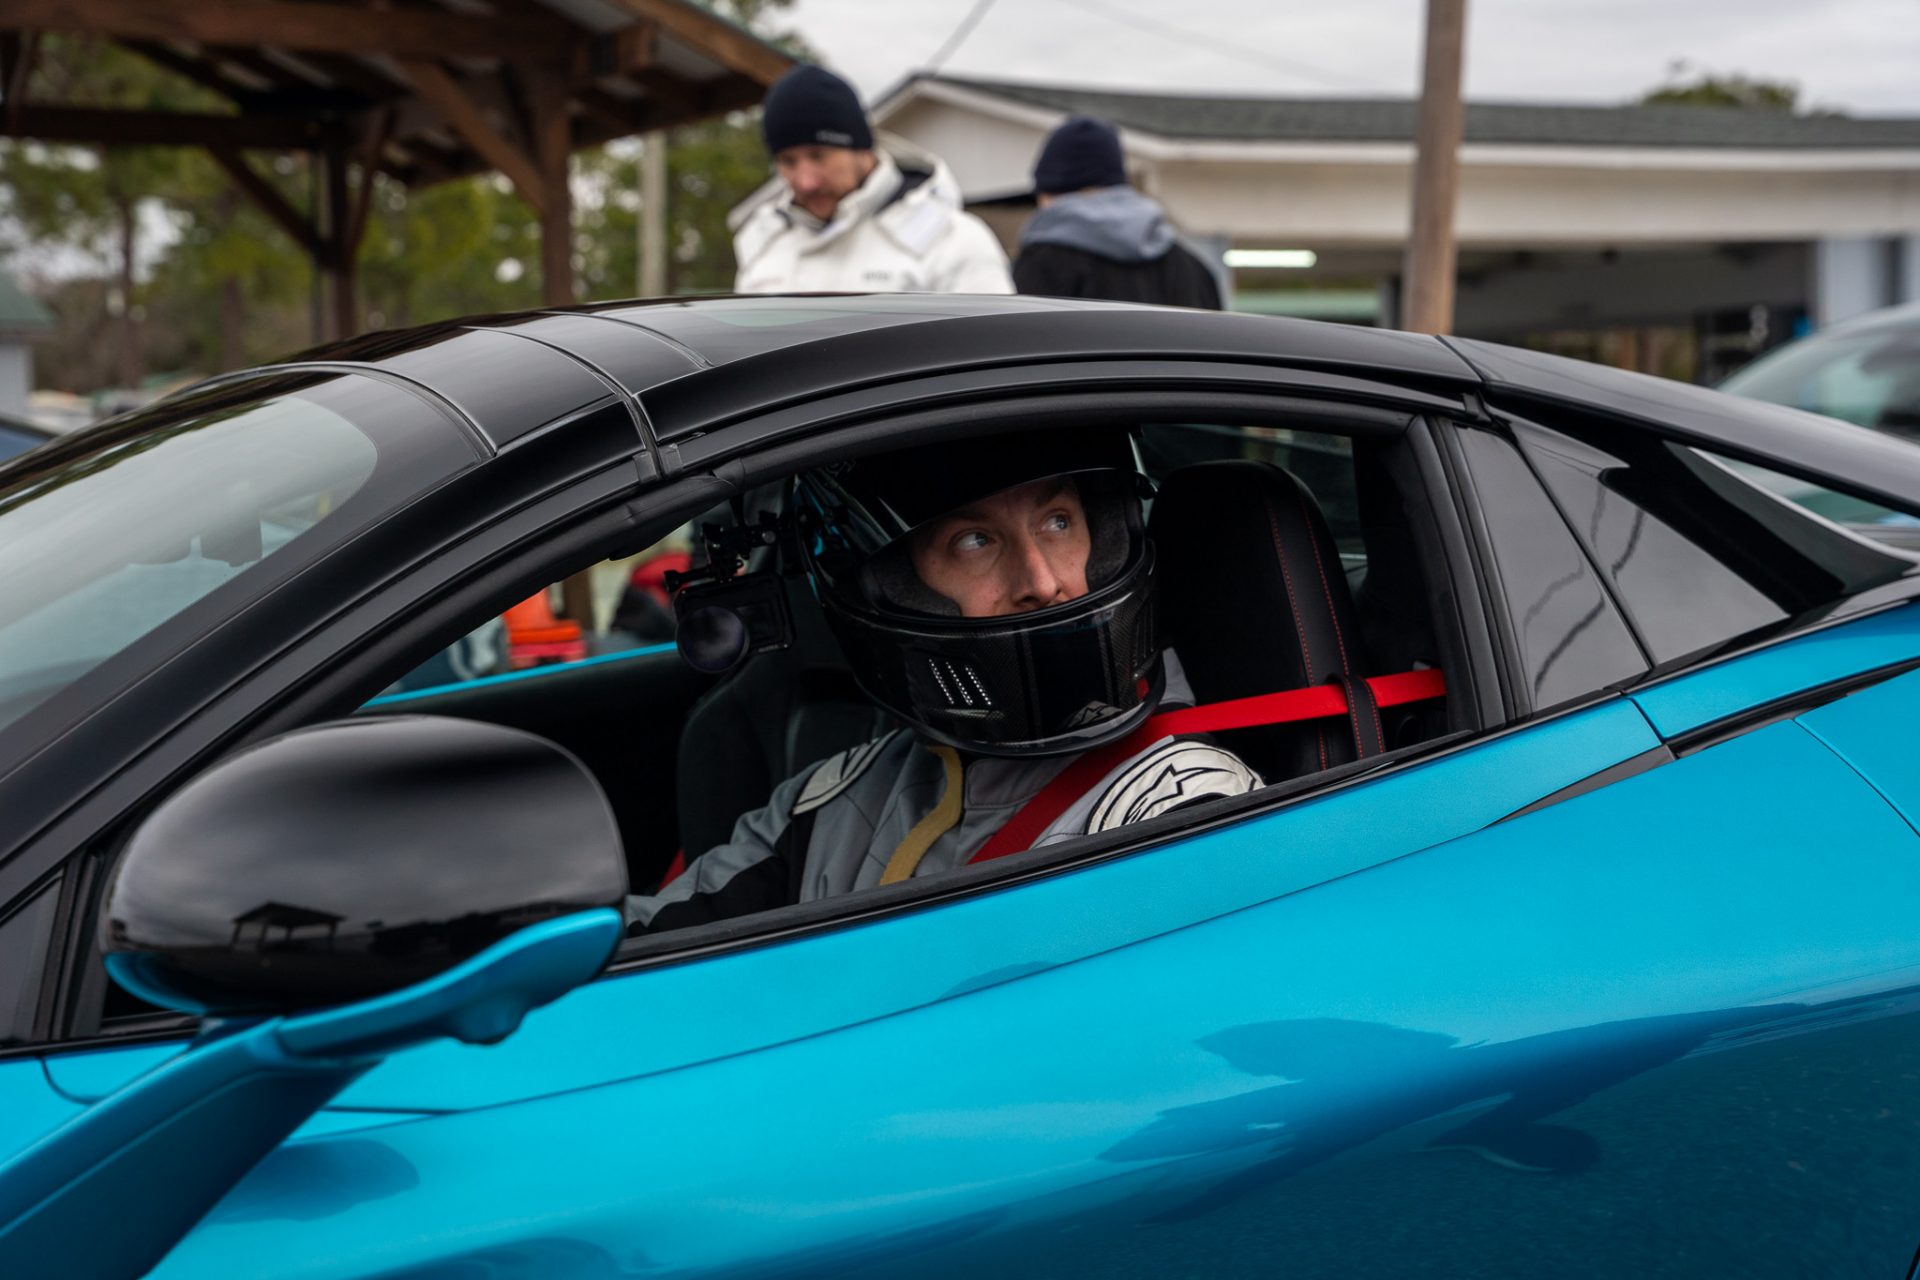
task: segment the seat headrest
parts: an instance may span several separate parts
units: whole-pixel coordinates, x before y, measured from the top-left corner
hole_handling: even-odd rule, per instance
[[[1334,540],[1318,503],[1296,476],[1270,464],[1246,459],[1196,464],[1174,472],[1162,486],[1153,506],[1149,530],[1156,548],[1156,586],[1164,628],[1202,704],[1315,685],[1339,678],[1357,682],[1368,674],[1356,611]],[[1354,759],[1353,733],[1337,722],[1311,722],[1246,731],[1255,742],[1235,744],[1270,783]]]

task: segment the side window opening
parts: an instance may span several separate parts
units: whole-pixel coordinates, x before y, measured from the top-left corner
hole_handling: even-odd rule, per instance
[[[669,647],[670,631],[642,631],[628,597],[693,559],[684,527],[635,554],[577,571],[570,580],[591,583],[592,623],[570,631],[554,625],[571,621],[562,581],[539,593],[542,618],[510,617],[522,601],[501,600],[493,616],[365,704],[363,711],[459,715],[525,728],[566,746],[592,770],[617,811],[635,891],[651,890],[733,831],[782,781],[890,731],[897,724],[865,698],[803,578],[790,575],[787,595],[799,641],[793,649],[761,654],[719,679],[692,672]],[[1201,424],[1144,428],[1143,453],[1156,480],[1203,462],[1228,461],[1276,470],[1299,481],[1325,518],[1328,588],[1344,582],[1358,619],[1340,636],[1360,677],[1445,666],[1435,642],[1426,583],[1436,571],[1406,526],[1404,485],[1380,461],[1387,442],[1288,427]],[[1344,718],[1324,724],[1330,754],[1323,763],[1309,738],[1264,747],[1241,732],[1220,738],[1229,749],[1261,756],[1275,783],[1339,767],[1336,738],[1352,731]],[[1293,626],[1277,578],[1271,600],[1260,601],[1241,587],[1218,595],[1219,616],[1259,648],[1272,629]],[[1393,750],[1447,733],[1446,704],[1436,702],[1389,711],[1372,746]],[[1312,681],[1269,673],[1257,686],[1195,688],[1200,701],[1304,687]],[[129,997],[114,996],[104,1014],[130,1030],[153,1014]],[[1230,569],[1247,549],[1223,545],[1203,525],[1194,543]],[[554,647],[518,649],[519,639]],[[1296,766],[1274,763],[1305,751]],[[1294,569],[1320,577],[1304,560]],[[1271,547],[1263,531],[1254,552]]]
[[[1913,557],[1880,547],[1824,518],[1808,498],[1809,489],[1841,498],[1811,485],[1787,494],[1788,477],[1767,483],[1759,469],[1736,464],[1685,445],[1651,436],[1554,430],[1516,422],[1519,443],[1561,506],[1655,664],[1667,663],[1773,626],[1914,570]]]
[[[586,661],[659,651],[674,642],[675,622],[666,582],[668,572],[685,572],[693,562],[692,530],[684,525],[640,552],[601,562],[535,592],[488,619],[393,682],[366,706],[370,709],[402,705],[493,678],[521,673],[546,673]]]

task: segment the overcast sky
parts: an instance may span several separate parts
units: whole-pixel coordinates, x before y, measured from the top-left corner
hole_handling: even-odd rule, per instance
[[[1468,0],[1467,96],[1472,100],[1619,102],[1660,84],[1676,60],[1695,68],[1799,83],[1805,104],[1863,115],[1920,115],[1920,0]],[[1409,96],[1416,92],[1424,0],[995,0],[944,69],[960,75],[1149,90],[1323,96]],[[976,0],[798,0],[789,21],[871,100],[905,73],[926,64],[973,6]]]

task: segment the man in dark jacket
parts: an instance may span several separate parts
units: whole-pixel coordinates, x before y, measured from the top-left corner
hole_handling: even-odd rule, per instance
[[[1128,185],[1119,135],[1109,123],[1088,117],[1073,117],[1052,131],[1043,146],[1033,172],[1039,209],[1023,230],[1012,276],[1018,293],[1078,297],[1222,309],[1220,289],[1213,272],[1179,240],[1160,205]]]

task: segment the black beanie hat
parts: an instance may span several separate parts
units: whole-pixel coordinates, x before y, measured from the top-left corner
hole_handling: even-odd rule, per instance
[[[769,155],[794,146],[829,146],[863,150],[872,148],[873,142],[866,115],[853,88],[844,80],[820,66],[802,64],[790,69],[771,87],[763,104],[762,133]]]
[[[1106,121],[1077,115],[1058,126],[1046,139],[1034,167],[1034,185],[1036,193],[1054,195],[1090,188],[1126,185],[1127,179],[1122,149],[1117,131]]]

